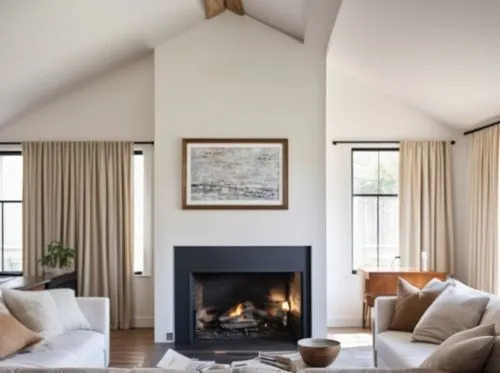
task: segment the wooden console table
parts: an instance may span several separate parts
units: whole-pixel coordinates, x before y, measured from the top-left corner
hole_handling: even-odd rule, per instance
[[[30,290],[44,290],[51,279],[41,276],[0,276],[0,289],[7,289]]]
[[[0,290],[5,289],[32,290],[40,290],[60,288],[70,288],[76,291],[76,272],[72,272],[66,274],[54,277],[42,276],[0,276]]]
[[[388,296],[397,294],[398,281],[398,277],[403,278],[416,287],[421,288],[425,286],[431,279],[436,278],[444,281],[448,276],[446,272],[423,271],[411,268],[401,268],[397,269],[385,268],[362,268],[357,271],[362,276],[363,294],[363,329],[368,324],[370,328],[371,320],[371,310],[374,305],[376,296]]]

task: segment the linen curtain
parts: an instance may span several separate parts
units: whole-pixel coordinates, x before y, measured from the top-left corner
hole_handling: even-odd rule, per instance
[[[454,235],[453,226],[451,164],[451,143],[443,141],[403,141],[400,145],[399,215],[400,223],[400,247],[402,264],[414,268],[422,268],[421,257],[421,252],[427,252],[428,270],[443,271],[453,274],[453,239]]]
[[[499,173],[499,125],[471,134],[469,154],[469,240],[468,244],[469,254],[469,283],[472,287],[489,292],[498,292],[498,197],[499,187],[498,183]]]
[[[50,241],[60,241],[77,250],[76,267],[78,282],[78,293],[82,296],[101,296],[110,298],[111,310],[111,328],[116,329],[126,329],[131,326],[132,304],[132,283],[133,268],[132,261],[133,224],[132,213],[132,143],[126,142],[23,142],[23,271],[25,275],[40,275],[42,270],[36,261],[43,255],[44,248]]]

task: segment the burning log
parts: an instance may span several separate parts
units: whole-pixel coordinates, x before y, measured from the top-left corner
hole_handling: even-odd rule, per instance
[[[212,308],[202,308],[197,311],[196,316],[196,320],[197,320],[204,323],[210,323],[214,321],[215,321],[216,317],[215,310]]]
[[[268,312],[267,311],[255,308],[252,312],[253,312],[254,315],[259,317],[262,318],[268,318],[269,316]]]
[[[237,329],[246,329],[255,328],[258,326],[258,322],[255,320],[236,320],[225,323],[221,323],[221,327],[234,330]]]

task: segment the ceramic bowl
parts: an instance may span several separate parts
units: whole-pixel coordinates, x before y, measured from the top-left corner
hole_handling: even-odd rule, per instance
[[[333,363],[340,351],[341,346],[339,341],[329,339],[313,338],[306,338],[298,341],[299,352],[305,364],[311,367],[326,367]]]

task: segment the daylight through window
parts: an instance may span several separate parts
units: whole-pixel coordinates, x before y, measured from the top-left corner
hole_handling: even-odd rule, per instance
[[[353,270],[363,267],[389,267],[395,256],[399,255],[398,181],[399,177],[399,154],[398,149],[352,149],[352,233],[353,255]]]
[[[0,264],[2,273],[20,273],[22,270],[22,178],[23,170],[21,152],[0,152],[0,247],[1,253]]]
[[[152,168],[152,151],[151,147],[144,147],[134,151],[133,164],[133,171],[134,231],[134,248],[133,269],[135,275],[150,275],[151,265],[152,231]]]

